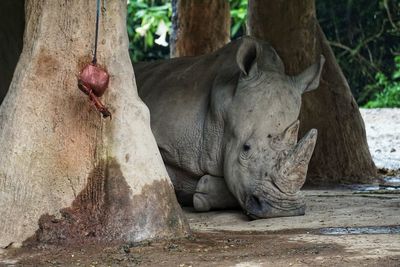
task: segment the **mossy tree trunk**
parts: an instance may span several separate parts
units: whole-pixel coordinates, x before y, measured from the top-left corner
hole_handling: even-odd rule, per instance
[[[228,0],[180,0],[172,0],[173,10],[173,33],[171,39],[171,57],[194,56],[208,53],[220,48],[230,41],[230,9]]]
[[[101,14],[98,63],[106,67],[110,75],[110,86],[102,99],[113,114],[112,120],[102,118],[82,92],[78,90],[76,76],[84,64],[90,62],[93,45],[96,0],[26,0],[26,29],[24,37],[24,47],[7,96],[0,108],[0,248],[13,244],[21,245],[26,239],[43,242],[110,241],[132,242],[152,238],[184,236],[188,229],[150,129],[148,109],[137,96],[133,71],[128,52],[128,40],[126,30],[126,0],[107,1],[106,11]]]
[[[300,116],[301,126],[299,137],[311,128],[318,128],[318,139],[314,154],[310,164],[307,183],[322,184],[348,182],[353,183],[370,181],[376,174],[376,169],[368,149],[364,124],[357,105],[352,95],[348,84],[316,19],[314,0],[292,1],[270,0],[267,4],[263,1],[249,0],[248,19],[248,30],[250,35],[270,42],[275,48],[283,60],[288,74],[296,74],[306,67],[317,61],[321,54],[325,55],[326,61],[322,76],[320,88],[303,96],[303,102]]]

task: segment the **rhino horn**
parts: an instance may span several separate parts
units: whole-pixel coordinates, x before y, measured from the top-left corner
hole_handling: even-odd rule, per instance
[[[299,128],[299,124],[300,124],[299,120],[297,120],[288,127],[284,132],[282,137],[282,141],[286,144],[290,146],[292,146],[296,145],[297,141],[298,134]]]
[[[274,184],[283,192],[289,194],[294,194],[300,190],[303,185],[305,181],[309,162],[313,153],[317,138],[317,129],[313,129],[308,132],[290,152],[286,158],[282,159],[282,161],[278,171],[278,175],[274,176],[273,179]]]

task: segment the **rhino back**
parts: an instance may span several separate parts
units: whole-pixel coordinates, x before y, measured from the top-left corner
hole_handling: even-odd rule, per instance
[[[235,51],[238,45],[234,42],[211,54],[197,57],[187,57],[144,63],[135,64],[134,67],[139,95],[149,108],[151,115],[151,126],[161,152],[165,161],[196,176],[202,176],[207,172],[202,165],[204,154],[208,154],[212,151],[203,151],[208,122],[210,115],[210,98],[212,90],[218,90],[215,86],[215,81],[228,78],[238,72],[235,62]],[[213,140],[213,146],[220,146]]]

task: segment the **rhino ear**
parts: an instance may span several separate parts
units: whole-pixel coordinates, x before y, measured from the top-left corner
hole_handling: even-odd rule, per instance
[[[257,43],[251,40],[247,39],[243,39],[243,40],[237,52],[236,59],[238,65],[241,71],[243,76],[247,77],[251,77],[255,75],[258,71],[257,66],[258,50]]]
[[[294,77],[293,77],[295,85],[300,91],[302,93],[314,90],[318,88],[320,82],[320,78],[325,59],[323,55],[321,55],[319,64],[318,62],[309,67],[304,71],[300,74]]]

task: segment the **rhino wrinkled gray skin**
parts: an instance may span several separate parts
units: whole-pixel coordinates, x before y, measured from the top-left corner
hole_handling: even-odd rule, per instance
[[[286,216],[303,215],[305,211],[305,202],[300,190],[305,181],[309,161],[313,152],[318,132],[313,128],[298,142],[299,116],[302,93],[318,88],[324,58],[297,76],[286,76],[282,61],[274,49],[267,43],[248,37],[242,37],[211,54],[195,57],[187,57],[147,63],[139,63],[134,66],[139,94],[150,110],[152,129],[176,191],[179,202],[184,205],[192,205],[199,211],[240,207],[253,219]]]

